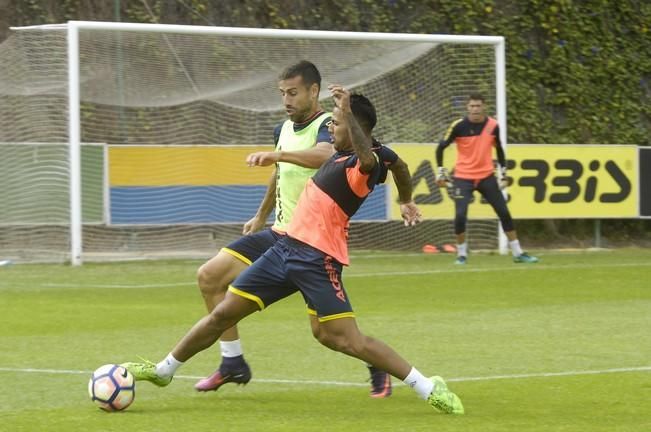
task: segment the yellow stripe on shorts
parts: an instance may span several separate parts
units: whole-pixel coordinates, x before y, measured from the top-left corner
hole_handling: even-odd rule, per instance
[[[220,250],[223,251],[229,254],[245,263],[245,264],[250,265],[252,264],[252,261],[247,258],[239,253],[231,249],[224,247]]]
[[[323,322],[344,318],[354,318],[355,314],[352,312],[344,312],[346,313],[342,313],[331,315],[320,317],[318,318],[319,322]]]
[[[263,302],[259,297],[249,293],[243,291],[236,288],[231,285],[230,284],[228,290],[233,293],[242,297],[248,299],[257,303],[260,308],[260,310],[264,310],[265,306]]]

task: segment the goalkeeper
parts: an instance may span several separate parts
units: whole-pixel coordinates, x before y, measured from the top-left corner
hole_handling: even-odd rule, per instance
[[[539,260],[523,251],[519,242],[512,218],[502,191],[507,185],[505,155],[499,137],[499,126],[496,120],[485,114],[485,98],[479,94],[470,94],[466,105],[467,116],[452,123],[436,150],[436,160],[438,168],[437,183],[439,187],[445,187],[451,182],[455,207],[455,231],[457,243],[457,255],[456,264],[467,264],[468,247],[465,235],[468,209],[474,190],[478,191],[494,209],[501,222],[504,231],[508,239],[514,262],[519,263],[535,263]],[[443,164],[443,151],[454,142],[457,146],[457,157],[452,180]],[[498,180],[494,174],[492,151],[495,146],[498,162]]]

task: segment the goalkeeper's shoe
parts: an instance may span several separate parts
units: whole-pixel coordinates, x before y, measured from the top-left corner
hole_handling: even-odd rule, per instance
[[[460,265],[465,265],[467,262],[467,257],[465,256],[458,256],[456,260],[455,259],[455,264]]]
[[[537,257],[529,255],[525,252],[520,255],[516,257],[512,258],[515,263],[536,263],[540,261]]]
[[[245,385],[250,381],[252,376],[251,371],[247,363],[243,362],[241,366],[235,369],[227,368],[222,364],[219,369],[209,376],[198,381],[194,386],[196,390],[201,392],[214,391],[218,390],[223,385],[229,383],[235,383],[239,385]]]
[[[461,401],[457,395],[449,390],[443,378],[438,376],[434,376],[429,379],[433,382],[434,387],[427,400],[432,407],[441,412],[448,414],[464,414],[464,408]]]
[[[120,365],[128,370],[134,377],[136,381],[148,381],[160,387],[167,386],[172,380],[173,376],[164,377],[160,376],[156,373],[156,364],[150,361],[142,359],[142,363],[136,362],[127,362]]]
[[[369,371],[370,375],[371,386],[370,397],[375,398],[385,398],[391,396],[392,392],[392,387],[391,378],[390,374],[386,372],[376,368],[372,366],[368,366]]]

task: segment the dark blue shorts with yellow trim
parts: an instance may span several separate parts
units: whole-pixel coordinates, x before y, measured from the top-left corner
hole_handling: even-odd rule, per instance
[[[268,251],[235,279],[229,288],[231,292],[256,302],[262,309],[298,291],[302,294],[309,310],[314,312],[320,321],[355,316],[341,280],[342,264],[320,251],[306,244],[287,236],[283,236]]]
[[[274,245],[279,238],[284,237],[284,234],[277,233],[270,228],[248,235],[243,236],[226,246],[222,250],[239,259],[249,265],[254,262],[259,258],[270,248]]]

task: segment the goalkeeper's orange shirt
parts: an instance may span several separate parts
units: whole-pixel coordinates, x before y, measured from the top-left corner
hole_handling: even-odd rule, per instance
[[[496,135],[497,121],[488,116],[481,132],[473,131],[472,128],[481,127],[481,124],[474,124],[466,118],[459,120],[452,124],[444,141],[453,140],[457,146],[457,156],[454,171],[454,177],[464,179],[473,180],[477,180],[485,178],[493,173],[494,169],[492,152],[493,148],[496,144]]]

